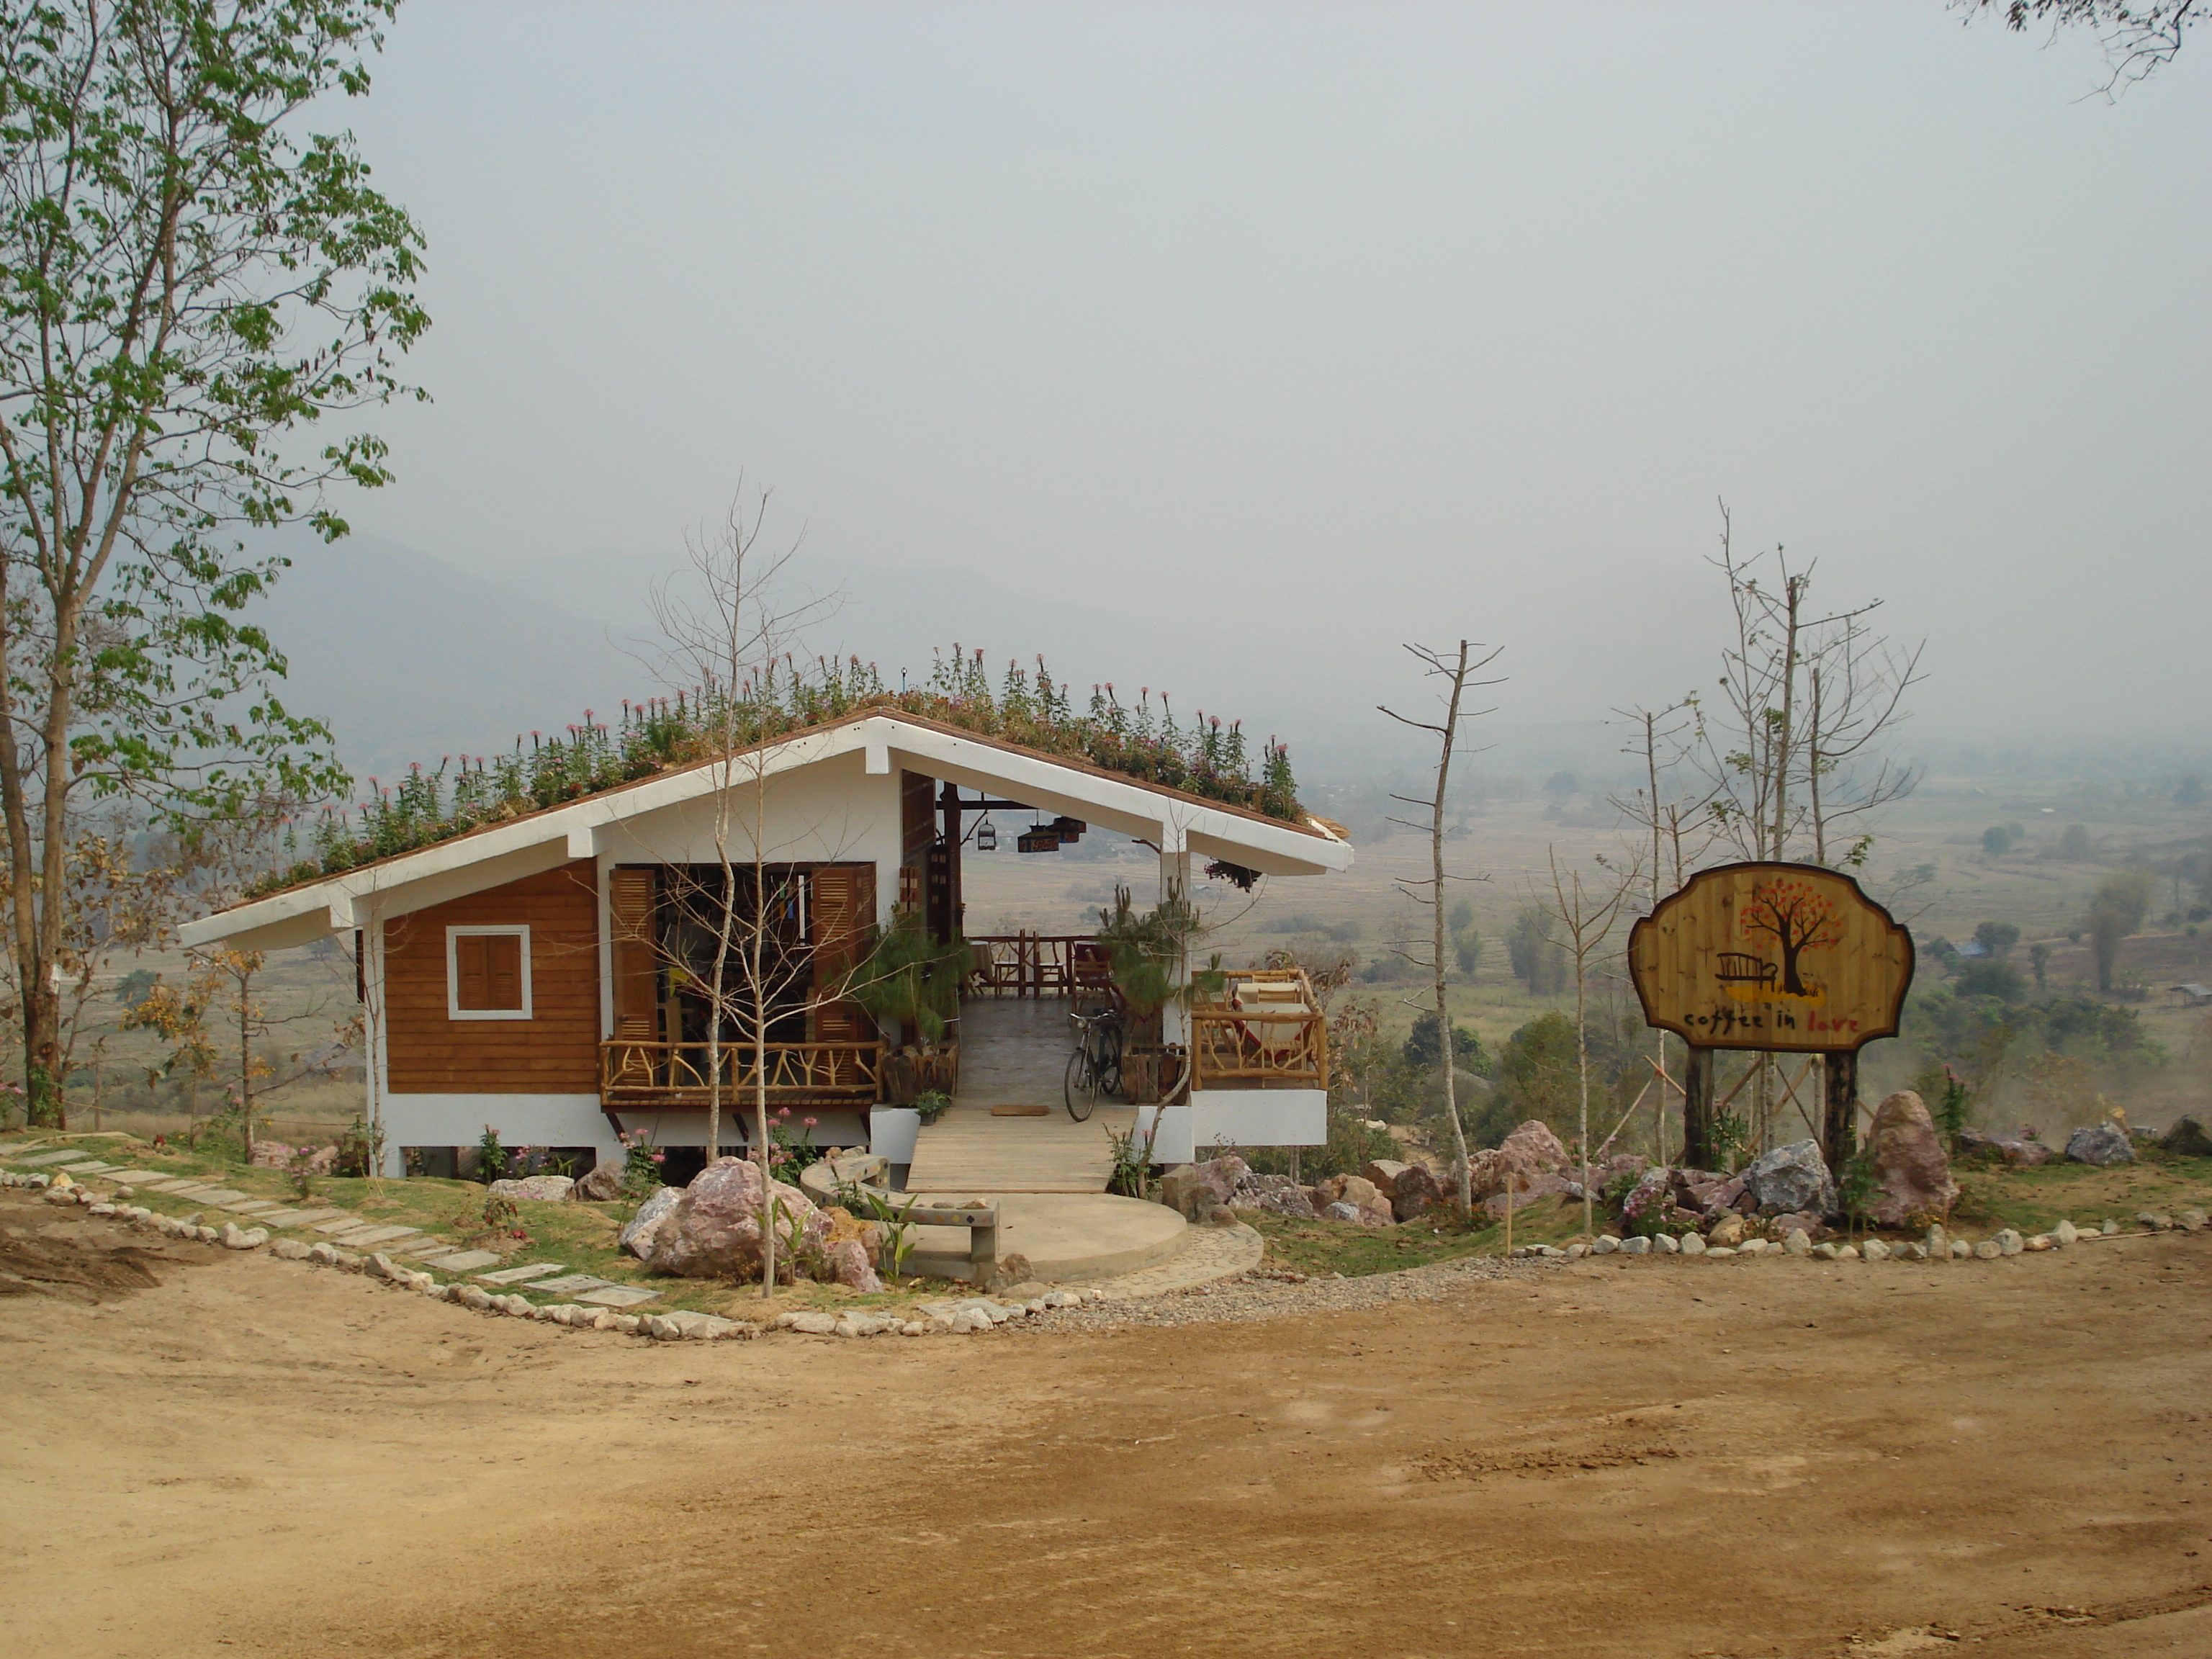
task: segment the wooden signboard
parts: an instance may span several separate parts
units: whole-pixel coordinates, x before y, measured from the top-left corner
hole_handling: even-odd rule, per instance
[[[1894,1035],[1916,962],[1910,933],[1848,876],[1819,866],[1747,861],[1701,871],[1633,927],[1628,944],[1632,976],[1649,1024],[1675,1033],[1695,1048],[1854,1054],[1864,1042]]]

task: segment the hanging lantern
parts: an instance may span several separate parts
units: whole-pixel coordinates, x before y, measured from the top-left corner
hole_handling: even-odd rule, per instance
[[[1050,826],[1061,844],[1073,844],[1079,841],[1088,826],[1085,821],[1063,815],[1055,818]]]
[[[1056,852],[1060,843],[1057,831],[1050,826],[1036,826],[1022,833],[1018,839],[1018,851],[1024,854]]]
[[[974,834],[975,847],[980,852],[990,852],[997,850],[998,839],[995,828],[987,814],[976,826]]]

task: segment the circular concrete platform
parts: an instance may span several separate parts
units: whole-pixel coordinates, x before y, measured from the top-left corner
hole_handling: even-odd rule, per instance
[[[1115,1195],[1057,1194],[975,1194],[954,1192],[926,1194],[924,1202],[958,1205],[979,1197],[999,1212],[998,1249],[1001,1258],[1017,1252],[1029,1259],[1035,1279],[1048,1282],[1079,1281],[1126,1274],[1164,1261],[1176,1253],[1188,1226],[1182,1216],[1161,1205]],[[935,1277],[964,1278],[968,1271],[968,1238],[964,1228],[917,1227],[918,1243],[907,1260],[908,1271]]]

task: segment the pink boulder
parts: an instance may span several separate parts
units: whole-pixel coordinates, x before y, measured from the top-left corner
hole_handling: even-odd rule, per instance
[[[655,1271],[684,1277],[758,1279],[763,1266],[763,1208],[769,1208],[774,1231],[779,1279],[823,1261],[829,1220],[796,1187],[767,1180],[757,1163],[726,1157],[708,1166],[690,1183],[654,1229],[645,1260]]]
[[[858,1292],[872,1293],[883,1290],[882,1282],[869,1261],[866,1246],[859,1239],[848,1238],[830,1247],[829,1262],[835,1281]]]
[[[1942,1137],[1917,1094],[1906,1090],[1887,1097],[1876,1110],[1867,1143],[1875,1184],[1867,1205],[1867,1216],[1881,1227],[1899,1228],[1942,1218],[1956,1201],[1960,1190],[1952,1176]]]

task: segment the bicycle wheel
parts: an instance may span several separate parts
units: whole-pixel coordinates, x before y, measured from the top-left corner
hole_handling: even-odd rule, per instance
[[[1119,1096],[1124,1092],[1123,1064],[1123,1029],[1118,1023],[1109,1023],[1101,1031],[1100,1049],[1095,1066],[1100,1093],[1110,1097]]]
[[[1070,1055],[1064,1079],[1064,1099],[1070,1118],[1078,1122],[1087,1121],[1095,1107],[1098,1091],[1097,1076],[1091,1066],[1090,1055],[1084,1048],[1079,1048]]]

